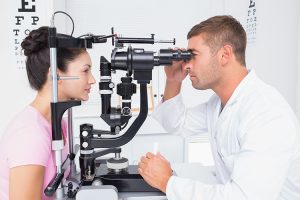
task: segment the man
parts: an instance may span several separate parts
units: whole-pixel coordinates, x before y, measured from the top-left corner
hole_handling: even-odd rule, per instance
[[[198,134],[208,132],[214,159],[217,177],[220,183],[213,185],[205,184],[200,181],[194,181],[174,176],[169,163],[160,153],[156,155],[149,153],[142,157],[139,163],[139,172],[148,184],[166,193],[168,200],[277,200],[281,199],[290,200],[300,199],[300,155],[299,124],[293,112],[288,104],[276,90],[259,79],[253,70],[247,70],[245,62],[246,34],[240,23],[231,16],[215,16],[194,26],[187,35],[188,41],[188,50],[192,51],[193,56],[191,60],[185,63],[181,62],[174,63],[172,67],[165,68],[167,80],[162,104],[158,106],[153,115],[164,127],[169,132],[185,135]],[[212,89],[215,93],[208,102],[190,109],[185,108],[181,100],[180,91],[182,80],[189,74],[193,87],[200,90]]]

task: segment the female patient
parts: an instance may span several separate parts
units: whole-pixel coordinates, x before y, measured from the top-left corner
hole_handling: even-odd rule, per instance
[[[52,94],[51,86],[50,57],[48,45],[48,27],[41,27],[30,32],[21,45],[27,58],[26,63],[27,76],[31,87],[37,91],[35,99],[16,116],[9,125],[0,141],[0,200],[35,200],[48,199],[44,196],[43,191],[56,172],[54,156],[51,150],[51,140],[52,136],[51,127],[51,116],[50,105]],[[82,100],[88,100],[91,85],[95,83],[95,79],[91,73],[91,60],[89,55],[85,49],[58,49],[57,54],[57,63],[58,67],[57,72],[59,76],[78,76],[80,79],[72,80],[58,80],[58,101],[65,101],[73,99]],[[68,146],[64,136],[65,145],[63,159],[66,157]],[[65,136],[66,125],[62,123],[62,130]]]

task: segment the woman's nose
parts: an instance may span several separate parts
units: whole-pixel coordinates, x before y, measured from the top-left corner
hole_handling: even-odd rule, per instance
[[[96,81],[93,75],[91,74],[89,81],[89,84],[94,84]]]

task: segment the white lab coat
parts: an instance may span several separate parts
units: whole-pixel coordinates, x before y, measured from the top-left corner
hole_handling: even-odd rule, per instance
[[[284,200],[300,200],[300,148],[299,123],[289,105],[275,89],[261,81],[252,69],[238,86],[221,112],[221,101],[217,95],[213,95],[208,102],[189,109],[184,106],[181,96],[179,95],[159,105],[152,115],[169,132],[186,136],[208,132],[215,164],[217,177],[221,184],[211,185],[174,176],[171,177],[168,183],[166,193],[168,200]]]

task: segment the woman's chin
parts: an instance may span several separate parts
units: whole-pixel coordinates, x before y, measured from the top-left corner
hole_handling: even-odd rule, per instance
[[[81,98],[81,101],[87,101],[89,98],[89,96],[88,96]]]

